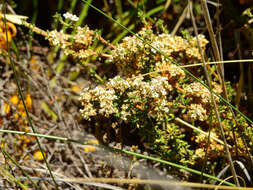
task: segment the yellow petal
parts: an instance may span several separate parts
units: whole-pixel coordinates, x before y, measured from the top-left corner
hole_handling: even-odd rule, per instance
[[[16,119],[20,118],[19,117],[19,116],[16,112],[14,115],[15,120]]]
[[[26,96],[25,103],[28,110],[31,110],[32,108],[32,102],[31,95],[28,93]]]
[[[18,104],[19,100],[18,96],[17,95],[13,95],[12,97],[11,95],[10,101],[12,104],[16,106]]]
[[[97,150],[96,147],[90,146],[86,146],[88,147],[84,147],[84,151],[87,152],[93,152]]]
[[[26,117],[26,113],[27,112],[24,111],[20,112],[21,117],[24,117],[22,118]]]
[[[95,139],[91,139],[87,141],[87,142],[91,144],[95,144],[98,145],[99,143],[99,141]]]
[[[34,159],[38,161],[42,161],[43,160],[43,156],[41,151],[37,150],[39,151],[36,151],[33,155]],[[46,158],[46,154],[44,151],[44,155]]]
[[[81,90],[78,86],[74,85],[72,85],[71,88],[74,92],[78,92],[77,93],[81,91]]]
[[[1,146],[0,144],[1,148],[4,148],[6,143],[5,144],[5,139],[3,137],[1,140]]]
[[[17,106],[18,111],[21,112],[25,110],[22,102],[20,101],[18,105]]]
[[[31,142],[30,138],[29,137],[25,137],[27,138],[24,138],[24,142],[27,144]]]
[[[7,31],[10,33],[11,37],[12,37],[16,36],[17,30],[14,24],[13,24],[9,22],[7,24]]]
[[[3,109],[5,114],[8,115],[9,114],[11,109],[10,110],[10,105],[5,102],[4,101]]]
[[[7,38],[8,40],[8,42],[12,40],[12,35],[10,31],[7,31],[4,36],[4,39],[7,43]],[[6,36],[6,34],[7,34],[7,35]]]

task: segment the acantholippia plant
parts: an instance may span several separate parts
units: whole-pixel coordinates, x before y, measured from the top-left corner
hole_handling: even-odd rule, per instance
[[[108,61],[116,65],[120,74],[102,85],[98,85],[94,88],[85,88],[80,95],[80,101],[82,105],[81,113],[83,118],[89,122],[96,130],[95,134],[103,144],[115,141],[119,141],[124,144],[138,144],[150,152],[155,153],[163,159],[193,167],[204,161],[205,150],[208,139],[206,133],[210,129],[210,142],[207,153],[208,162],[211,169],[213,162],[218,162],[222,168],[226,163],[224,147],[217,139],[221,139],[217,121],[212,107],[210,93],[205,87],[189,78],[181,68],[168,60],[152,47],[158,48],[172,60],[184,65],[201,62],[196,37],[189,36],[183,37],[166,34],[155,34],[150,27],[145,27],[137,34],[146,41],[145,43],[134,36],[125,37],[118,45],[114,46],[107,42],[95,31],[91,30],[87,27],[75,27],[74,22],[78,19],[68,14],[65,18],[72,20],[67,26],[72,29],[72,34],[67,34],[63,32],[54,31],[48,32],[47,37],[53,46],[58,46],[62,48],[65,54],[81,60],[86,59],[94,55],[101,56],[91,49],[94,41],[98,40],[111,46],[112,50],[106,57]],[[215,96],[222,119],[222,124],[226,132],[226,137],[233,156],[247,157],[246,149],[238,129],[235,129],[235,136],[238,143],[236,150],[232,132],[232,128],[236,125],[231,114],[226,106]],[[249,126],[243,117],[237,115],[240,130],[245,136],[251,152],[253,148],[253,127]],[[213,74],[213,91],[218,94],[222,94],[222,88]],[[194,68],[190,71],[203,80],[203,68]],[[198,35],[201,47],[204,50],[208,42],[203,35]],[[195,126],[198,130],[190,128],[176,118],[180,119]],[[228,93],[231,101],[233,90],[227,82]],[[60,20],[65,24],[65,20]]]
[[[207,140],[207,136],[202,133],[199,133],[176,121],[175,118],[181,118],[206,132],[210,126],[211,136],[217,138],[221,138],[217,124],[211,104],[210,92],[202,85],[189,79],[181,68],[173,64],[151,47],[146,44],[148,43],[161,50],[174,61],[185,65],[200,62],[200,56],[197,45],[196,37],[188,37],[187,39],[177,36],[172,36],[168,34],[161,34],[157,35],[149,28],[143,28],[138,34],[146,43],[134,36],[130,37],[125,37],[111,52],[111,56],[109,61],[116,65],[121,75],[111,79],[103,85],[100,85],[92,89],[88,88],[84,89],[80,97],[83,108],[81,111],[83,118],[97,124],[100,135],[106,138],[100,138],[106,142],[110,142],[113,135],[118,136],[130,137],[137,134],[139,139],[139,143],[143,143],[147,149],[158,154],[161,158],[186,165],[194,165],[204,160],[205,150]],[[209,161],[216,161],[221,158],[225,158],[224,146],[218,142],[211,138],[209,147],[207,154]],[[223,114],[223,122],[229,144],[234,148],[234,144],[231,130],[234,124],[232,119],[232,115],[227,114]],[[252,137],[248,134],[252,134],[252,128],[241,118],[241,124],[244,128],[244,132],[248,135],[248,141],[252,143]],[[237,131],[235,131],[236,137],[239,143],[238,149],[239,155],[246,156],[245,148]],[[220,102],[217,96],[214,100],[218,103],[220,113],[227,113],[227,107]],[[218,82],[213,82],[214,92],[221,94],[222,90],[221,86]],[[199,35],[201,46],[204,50],[208,42],[203,35]],[[193,70],[197,76],[201,77],[199,70]],[[227,84],[229,91],[231,96],[232,92],[232,88]],[[232,154],[235,155],[236,150],[232,149]],[[124,141],[129,138],[123,138]]]
[[[107,119],[106,126],[102,123],[100,131],[111,131],[107,128],[113,129],[116,135],[120,135],[120,131],[122,126],[129,128],[130,133],[137,133],[141,143],[165,159],[183,164],[194,164],[196,160],[204,158],[204,147],[194,147],[191,145],[200,142],[198,136],[202,136],[190,130],[186,127],[175,121],[175,117],[185,118],[192,123],[204,123],[207,119],[211,111],[209,91],[199,83],[189,80],[182,69],[168,61],[155,50],[135,37],[126,37],[111,53],[110,62],[114,63],[123,76],[117,76],[102,86],[98,86],[93,89],[86,88],[81,95],[80,100],[83,106],[81,112],[84,119],[98,123]],[[150,28],[143,28],[138,34],[147,42],[160,49],[174,60],[181,63],[190,64],[200,61],[196,38],[183,39],[182,37],[165,34],[155,35]],[[200,35],[202,49],[208,43],[204,36]],[[218,93],[222,92],[220,85],[215,83],[214,91]],[[218,151],[224,147],[217,144],[213,151]],[[192,133],[191,137],[187,135],[188,131]],[[217,136],[214,129],[212,133]],[[145,74],[152,72],[149,76]],[[219,101],[218,96],[215,101]],[[216,145],[216,142],[211,142]]]

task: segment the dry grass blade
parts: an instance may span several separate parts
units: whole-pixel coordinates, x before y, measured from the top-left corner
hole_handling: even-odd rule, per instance
[[[179,118],[175,118],[175,120],[183,124],[188,127],[192,128],[192,129],[201,133],[202,134],[203,134],[208,137],[209,134],[206,132],[190,124]],[[224,142],[221,140],[215,137],[214,137],[211,133],[210,138],[218,142],[223,145],[224,145]],[[233,147],[232,146],[228,144],[229,148]]]
[[[61,181],[75,183],[87,183],[91,182],[106,183],[110,183],[137,184],[151,184],[156,185],[154,184],[161,185],[167,185],[177,187],[181,186],[182,187],[200,188],[209,189],[215,189],[234,190],[253,190],[253,188],[249,187],[234,187],[218,185],[203,184],[199,183],[184,182],[180,182],[160,180],[153,180],[147,179],[149,180],[141,179],[132,179],[112,178],[66,178],[62,179],[60,178],[56,178],[56,180],[60,182]],[[50,180],[49,178],[45,178],[45,180]],[[43,179],[44,178],[40,179],[43,180]]]
[[[250,176],[249,173],[246,168],[242,162],[236,160],[236,161],[233,162],[238,165],[243,172],[248,181],[251,183],[252,181]],[[227,171],[229,169],[229,165],[226,166],[226,167],[221,170],[217,176],[219,178],[221,178]],[[243,180],[244,182],[245,185],[245,180]],[[214,184],[216,183],[215,181]]]
[[[230,179],[231,178],[233,178],[233,176],[230,176],[228,177],[221,182],[220,181],[219,185],[214,189],[217,190],[219,189],[221,184],[226,181]],[[238,178],[242,180],[245,188],[248,189],[252,189],[247,187],[246,186],[245,180],[240,176],[237,176],[237,180]],[[241,187],[237,187],[237,189],[241,189]]]
[[[192,10],[192,3],[190,0],[190,11],[195,34],[197,38],[197,41],[202,60],[206,78],[208,83],[208,85],[210,88],[210,93],[212,101],[212,102],[215,112],[216,117],[218,121],[219,126],[225,147],[225,148],[230,165],[230,168],[233,175],[234,182],[235,182],[237,186],[240,186],[239,182],[236,176],[237,176],[236,173],[235,168],[233,164],[232,157],[230,153],[229,149],[225,135],[224,129],[221,123],[221,120],[217,105],[214,99],[214,95],[211,91],[212,87],[210,77],[205,63],[205,59],[200,44],[198,37],[198,33],[197,28]],[[204,15],[206,22],[207,23],[209,32],[211,32],[212,30],[211,41],[215,48],[215,52],[216,60],[220,61],[220,57],[217,44],[215,39],[216,38],[212,39],[214,36],[212,29],[212,26],[210,22],[210,18],[206,3],[206,1],[202,0],[201,0],[201,4],[203,9],[204,9]],[[221,79],[223,90],[225,92],[226,100],[228,100],[227,93],[226,95],[226,90],[224,78],[224,74],[222,72],[222,68],[219,63],[219,71]]]
[[[175,35],[181,25],[186,17],[187,13],[189,9],[189,4],[187,4],[182,13],[181,16],[180,16],[178,21],[176,25],[173,29],[171,33],[171,35]]]
[[[207,62],[206,65],[220,64],[235,63],[240,63],[247,62],[252,63],[253,61],[253,59],[243,59],[245,60],[240,59],[238,60],[233,60],[219,61]],[[179,67],[185,68],[190,67],[203,66],[203,63],[195,63],[197,64],[185,65]]]
[[[25,20],[29,18],[27,16],[17,15],[9,14],[5,14],[6,20],[8,20],[8,21],[13,23],[15,24],[22,25]],[[0,14],[0,18],[2,17],[3,19],[4,15],[1,13]]]

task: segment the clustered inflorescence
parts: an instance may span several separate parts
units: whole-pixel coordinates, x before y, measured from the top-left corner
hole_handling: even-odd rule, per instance
[[[159,76],[153,78],[149,81],[144,81],[144,77],[140,76],[126,80],[118,76],[110,80],[106,83],[104,87],[98,86],[92,90],[86,89],[81,95],[81,102],[84,107],[81,111],[84,118],[89,120],[91,116],[95,116],[99,114],[103,115],[108,118],[114,115],[118,115],[119,119],[128,122],[133,116],[139,112],[148,111],[149,116],[154,116],[158,119],[162,119],[164,114],[168,114],[170,107],[167,98],[169,92],[172,91],[172,86],[168,82],[168,78]],[[95,102],[98,102],[97,107]]]
[[[112,51],[111,61],[116,64],[119,70],[123,72],[124,76],[129,76],[141,73],[142,74],[153,71],[166,70],[162,75],[171,74],[167,77],[173,77],[178,76],[178,79],[183,78],[185,75],[182,69],[171,63],[173,60],[185,65],[188,64],[192,64],[200,61],[200,55],[197,44],[196,37],[192,38],[185,39],[181,37],[177,36],[173,36],[169,34],[165,34],[155,35],[151,30],[147,28],[143,28],[138,34],[145,42],[139,39],[135,36],[131,37],[125,37],[122,42],[123,43],[118,44],[117,48]],[[203,35],[199,35],[198,37],[200,41],[201,48],[205,49],[205,47],[208,42]],[[160,54],[158,51],[159,49],[171,59],[169,60]],[[151,46],[147,45],[150,44]]]
[[[184,125],[174,120],[176,117],[184,119],[202,130],[207,130],[206,126],[210,125],[208,119],[212,115],[211,132],[213,137],[220,138],[220,134],[211,104],[211,98],[209,90],[197,82],[194,82],[187,77],[182,69],[174,64],[175,61],[183,65],[200,62],[200,56],[197,45],[196,37],[192,37],[184,38],[167,34],[154,34],[152,30],[148,28],[143,28],[137,35],[145,40],[143,41],[135,36],[129,37],[125,37],[122,42],[113,49],[109,61],[116,65],[121,76],[117,76],[111,79],[103,85],[98,86],[92,89],[88,88],[84,89],[80,97],[83,108],[80,110],[84,119],[89,120],[98,124],[106,119],[108,126],[100,125],[101,129],[105,127],[110,128],[118,132],[122,126],[127,126],[129,133],[138,133],[140,142],[163,158],[183,164],[195,164],[197,159],[203,160],[205,146],[207,142],[207,136],[193,131]],[[218,155],[224,154],[224,147],[220,144],[212,139],[208,154],[212,158],[216,159]],[[213,82],[213,91],[219,94],[223,93],[219,83]],[[203,35],[198,35],[203,50],[208,42]],[[220,106],[219,108],[221,112],[225,109],[219,102],[219,98],[215,95],[215,100]],[[232,119],[224,118],[224,121],[230,122]],[[169,59],[161,54],[160,49]],[[186,135],[185,131],[192,131]],[[106,135],[108,130],[103,129]],[[238,139],[240,139],[238,133],[236,133]],[[241,151],[244,148],[242,144]]]
[[[68,12],[67,12],[63,14],[63,17],[68,20],[73,21],[75,22],[79,20],[79,18],[77,16],[72,14]]]
[[[85,27],[76,26],[73,24],[67,25],[72,28],[73,32],[73,34],[67,34],[64,32],[55,30],[48,32],[48,39],[50,43],[54,46],[57,46],[62,48],[64,52],[64,54],[72,56],[73,58],[84,59],[85,59],[95,54],[96,53],[90,49],[92,48],[89,48],[96,39],[97,35],[95,31],[91,30],[87,26]],[[63,15],[66,21],[76,22],[79,18],[75,15],[71,14],[67,12]],[[63,20],[62,22],[66,24]]]

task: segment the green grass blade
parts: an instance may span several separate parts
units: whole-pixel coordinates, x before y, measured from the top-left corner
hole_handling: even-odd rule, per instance
[[[25,135],[43,138],[58,140],[68,142],[72,142],[84,145],[90,145],[95,146],[99,148],[105,149],[111,151],[115,151],[117,152],[135,156],[140,158],[144,158],[150,160],[152,160],[158,162],[175,167],[186,171],[191,172],[198,175],[201,175],[201,172],[197,170],[193,169],[177,164],[171,162],[145,155],[129,151],[110,147],[108,146],[93,144],[86,141],[82,141],[68,138],[56,136],[40,134],[36,133],[29,133],[20,131],[10,130],[0,129],[0,133],[7,133],[14,134]],[[214,176],[204,173],[202,173],[203,176],[217,181],[222,182],[227,185],[231,186],[235,186],[234,184],[224,181]]]
[[[57,12],[60,12],[62,10],[63,4],[63,0],[58,0],[57,8]],[[53,28],[53,29],[57,29],[59,22],[59,20],[58,19],[54,19]]]
[[[88,13],[89,8],[89,4],[93,1],[92,0],[88,0],[88,4],[87,2],[83,7],[81,12],[79,16],[79,20],[76,22],[76,26],[80,26],[82,24]]]

